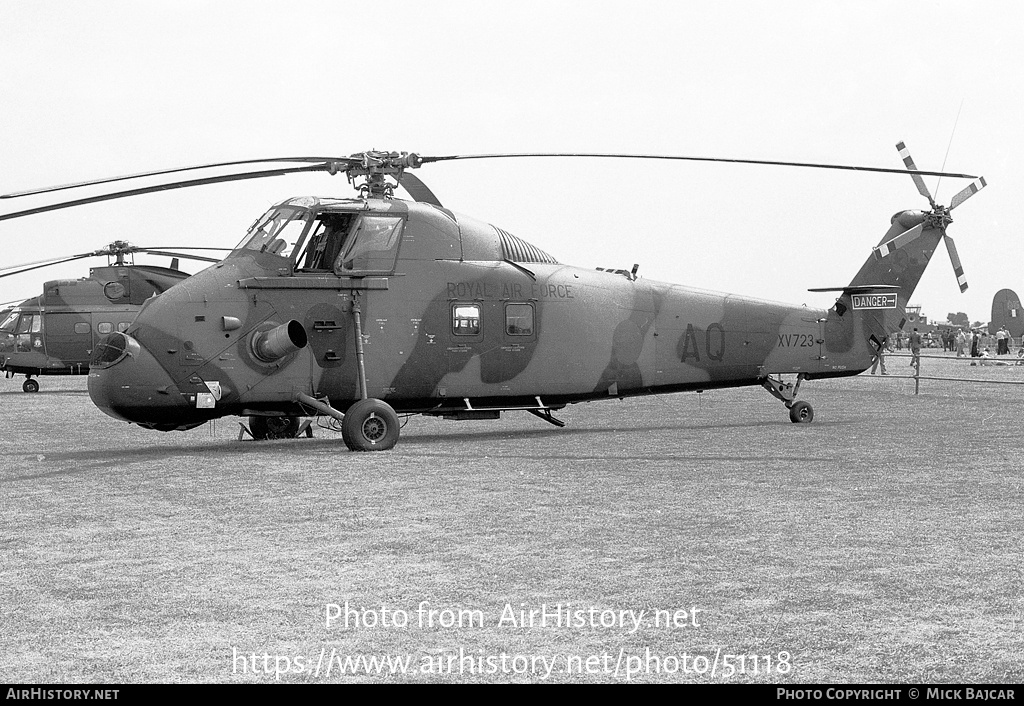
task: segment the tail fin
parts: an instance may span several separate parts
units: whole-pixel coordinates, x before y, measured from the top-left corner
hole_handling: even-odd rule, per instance
[[[1006,328],[1014,338],[1024,336],[1024,309],[1017,294],[1012,289],[1001,289],[994,295],[991,313],[990,333],[995,328]]]
[[[866,329],[880,341],[902,328],[906,318],[906,307],[939,244],[946,236],[944,219],[935,217],[932,213],[917,211],[904,211],[894,216],[890,228],[851,282],[843,299],[851,298],[845,305],[862,313]],[[852,293],[865,287],[879,287],[892,293],[888,302],[864,299],[865,295]]]

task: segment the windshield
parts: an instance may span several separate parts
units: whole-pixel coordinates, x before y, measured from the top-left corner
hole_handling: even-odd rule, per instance
[[[300,242],[308,224],[310,215],[307,209],[290,206],[272,209],[254,223],[245,236],[235,249],[251,250],[283,256],[287,253],[291,253]]]
[[[0,331],[9,333],[13,333],[19,313],[20,312],[16,311],[9,314],[9,315],[0,326]]]

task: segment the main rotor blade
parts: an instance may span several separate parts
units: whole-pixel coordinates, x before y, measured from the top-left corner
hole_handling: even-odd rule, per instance
[[[908,170],[914,171],[911,175],[920,194],[924,196],[929,202],[933,209],[936,207],[936,203],[926,186],[905,144],[901,141],[896,146],[903,161]]]
[[[923,224],[918,224],[881,245],[874,247],[873,250],[876,258],[881,259],[891,254],[901,247],[911,242],[922,234],[923,230]]]
[[[45,264],[38,264],[33,266],[23,267],[14,271],[0,273],[0,278],[14,275],[29,271],[43,268],[54,265],[60,264],[94,256],[93,252],[87,254],[77,255],[49,262]]]
[[[419,158],[423,163],[457,160],[501,158],[546,157],[624,158],[633,159],[649,159],[731,163],[761,165],[786,166],[826,169],[888,173],[953,177],[975,179],[979,177],[966,174],[913,170],[847,165],[761,160],[645,154],[602,153],[499,153],[495,154],[431,156]]]
[[[137,252],[160,256],[175,257],[214,263],[221,262],[221,259],[186,254],[160,250],[139,248],[132,251]]]
[[[292,173],[330,171],[332,165],[328,163],[301,167],[294,167],[216,176],[168,183],[72,200],[0,215],[0,221],[97,202],[116,199],[168,190],[218,183],[276,176]]]
[[[37,266],[35,265],[45,266],[49,264],[53,264],[59,261],[62,262],[69,258],[73,259],[94,256],[96,254],[93,252],[74,255],[54,257],[36,261],[0,267],[0,272],[11,269],[16,269],[26,267]]]
[[[399,182],[413,198],[416,202],[422,202],[431,204],[440,208],[443,208],[442,204],[428,187],[417,177],[407,172],[403,172]]]
[[[944,240],[957,280],[961,293],[966,291],[968,287],[964,273],[953,239],[949,235],[944,235]]]
[[[171,246],[138,246],[138,249],[144,250],[153,249],[164,249],[187,250],[216,251],[230,252],[235,248],[215,247],[199,247],[187,246],[173,245]]]
[[[954,209],[987,185],[983,176],[979,178],[966,187],[954,196],[949,207],[950,210]]]
[[[33,189],[1,195],[0,199],[6,199],[53,192],[70,189],[147,177],[222,167],[279,162],[357,162],[351,158],[321,157],[287,157],[283,158],[270,158],[242,160],[159,170],[86,181],[68,184]]]

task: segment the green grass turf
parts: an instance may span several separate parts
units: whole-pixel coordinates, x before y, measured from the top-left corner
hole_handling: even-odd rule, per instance
[[[44,378],[38,395],[21,393],[21,378],[0,382],[4,425],[0,445],[0,669],[8,682],[270,682],[301,655],[312,673],[322,652],[321,673],[280,674],[280,681],[626,681],[682,682],[1016,682],[1024,675],[1022,586],[1022,386],[923,381],[915,397],[913,379],[863,377],[804,383],[799,396],[816,408],[812,425],[793,425],[784,407],[760,387],[574,405],[559,414],[569,425],[559,430],[521,412],[496,421],[457,422],[412,417],[391,453],[349,453],[337,433],[319,429],[314,439],[239,443],[235,417],[188,432],[158,433],[110,420],[91,405],[82,379]],[[544,604],[577,610],[649,611],[640,629],[583,625],[500,626],[503,607],[537,609]],[[413,669],[444,673],[345,675],[325,672],[333,655],[409,655]],[[372,611],[406,611],[408,626],[325,625],[325,605],[346,603]],[[922,374],[1024,382],[1024,368],[974,368],[959,360],[925,360]],[[417,608],[423,600],[434,611],[465,611],[462,627],[419,626]],[[695,608],[698,625],[654,626],[653,611]],[[746,655],[747,672],[725,677],[722,655]],[[906,359],[892,356],[890,372],[907,375]],[[471,656],[486,673],[471,673],[460,655]]]

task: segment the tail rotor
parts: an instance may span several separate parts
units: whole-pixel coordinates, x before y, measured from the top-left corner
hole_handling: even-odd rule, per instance
[[[937,204],[923,180],[908,150],[903,142],[899,142],[896,147],[919,192],[923,196],[930,202],[931,210],[922,214],[915,212],[904,212],[895,218],[902,220],[901,216],[917,216],[918,223],[873,249],[878,260],[887,257],[921,236],[926,227],[937,229],[941,232],[961,293],[965,292],[968,287],[962,266],[954,241],[946,232],[946,226],[953,222],[949,213],[987,185],[985,179],[980,177],[954,196],[948,207]]]

